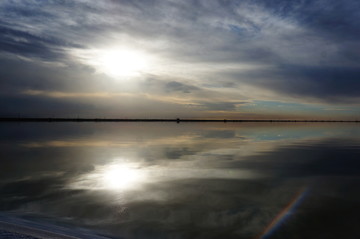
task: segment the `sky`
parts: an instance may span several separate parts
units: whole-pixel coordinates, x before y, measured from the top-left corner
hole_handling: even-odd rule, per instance
[[[360,1],[354,0],[244,0],[240,1],[214,0],[160,0],[79,0],[75,1],[65,0],[2,0],[0,6],[0,117],[103,117],[136,118],[283,119],[360,119],[360,111]]]

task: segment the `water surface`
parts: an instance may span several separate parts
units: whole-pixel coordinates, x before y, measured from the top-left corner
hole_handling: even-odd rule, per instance
[[[1,217],[9,217],[89,229],[99,234],[117,238],[360,238],[358,227],[360,211],[360,124],[248,123],[122,123],[0,123],[0,203]]]

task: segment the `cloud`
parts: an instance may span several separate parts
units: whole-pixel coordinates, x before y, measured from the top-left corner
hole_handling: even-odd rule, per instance
[[[191,93],[193,91],[199,90],[199,88],[197,87],[185,84],[175,81],[170,81],[172,82],[168,82],[165,86],[166,90],[171,92],[172,91],[179,91],[185,93]]]
[[[244,83],[258,87],[260,89],[269,89],[274,92],[277,92],[281,94],[296,97],[302,97],[305,99],[311,99],[315,102],[357,104],[360,96],[360,84],[359,80],[360,74],[360,69],[353,67],[338,67],[316,66],[292,65],[279,65],[279,67],[275,69],[244,73],[233,76],[238,78],[240,83],[238,84]]]
[[[34,1],[1,1],[0,6],[0,47],[2,68],[0,72],[1,92],[17,97],[26,91],[69,92],[81,92],[85,95],[94,92],[122,93],[127,92],[151,95],[153,99],[175,99],[180,105],[180,99],[190,105],[199,105],[208,110],[236,112],[239,107],[234,103],[253,100],[291,101],[295,103],[356,104],[360,96],[358,89],[360,32],[358,27],[360,3],[354,0],[342,2],[331,0],[307,1],[264,0],[226,1],[142,1]],[[78,54],[79,51],[91,53],[99,49],[110,49],[122,46],[127,49],[140,49],[148,55],[154,57],[156,63],[138,77],[128,80],[110,76],[95,70],[93,65],[87,63],[99,56],[94,55]],[[112,109],[113,99],[109,99],[106,109]],[[73,105],[82,103],[74,98]],[[184,114],[189,109],[179,108]],[[153,82],[148,79],[150,75],[154,76]]]
[[[210,102],[206,102],[201,105],[203,106],[207,109],[213,111],[234,111],[237,109],[237,105],[242,104],[244,104],[244,102],[218,102],[214,103]]]
[[[69,117],[76,117],[80,114],[84,115],[90,115],[94,114],[95,110],[94,105],[90,103],[80,102],[76,102],[68,100],[60,100],[46,97],[36,96],[0,96],[1,101],[0,104],[1,111],[0,115],[3,117],[19,117],[17,116],[26,117],[54,117],[58,116]]]

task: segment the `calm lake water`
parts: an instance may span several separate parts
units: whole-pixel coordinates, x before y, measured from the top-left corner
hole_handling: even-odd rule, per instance
[[[360,124],[315,123],[311,124],[291,123],[153,123],[0,123],[0,130],[0,218],[16,219],[89,230],[113,238],[180,238],[249,238],[253,239],[268,238],[360,238]]]

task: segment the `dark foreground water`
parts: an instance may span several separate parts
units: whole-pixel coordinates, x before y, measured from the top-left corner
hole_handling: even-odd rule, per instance
[[[90,230],[100,235],[116,238],[138,238],[142,239],[161,238],[288,238],[360,238],[360,124],[343,124],[253,123],[24,123],[0,123],[0,217],[2,221],[42,223],[83,230]]]

